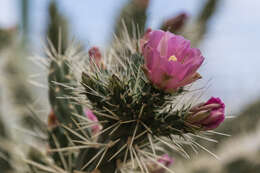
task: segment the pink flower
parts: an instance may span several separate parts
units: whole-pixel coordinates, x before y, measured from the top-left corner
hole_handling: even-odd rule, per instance
[[[90,58],[92,58],[92,61],[99,67],[103,69],[105,68],[102,60],[102,55],[98,47],[94,46],[93,47],[89,49],[88,53]]]
[[[211,130],[216,128],[224,121],[225,117],[225,104],[218,98],[211,97],[206,103],[202,103],[198,105],[191,108],[190,112],[191,112],[186,121],[189,123],[199,127],[202,127],[204,131],[205,130]]]
[[[92,127],[91,125],[91,129],[93,134],[97,134],[101,129],[100,125],[97,123],[98,121],[97,117],[96,117],[90,109],[86,109],[85,111],[85,115],[86,115],[88,119],[95,123],[95,125],[94,123]]]
[[[158,158],[158,162],[162,164],[167,167],[168,167],[173,163],[173,159],[171,157],[170,158],[168,154],[164,154],[164,156],[163,154],[159,160]]]
[[[160,30],[151,31],[153,30],[148,30],[143,38],[140,42],[141,43],[142,51],[145,60],[144,71],[148,79],[157,87],[167,92],[175,92],[178,88],[189,84],[202,77],[195,71],[200,67],[204,60],[204,58],[201,54],[200,50],[195,48],[190,48],[190,41],[187,40],[180,36],[175,35],[169,32],[165,32]]]
[[[158,162],[168,168],[172,165],[174,160],[170,157],[169,156],[168,154],[165,154],[161,156],[162,157],[158,159]],[[159,165],[157,163],[156,165],[154,164],[152,165],[150,165],[150,172],[153,173],[164,173],[167,171]]]

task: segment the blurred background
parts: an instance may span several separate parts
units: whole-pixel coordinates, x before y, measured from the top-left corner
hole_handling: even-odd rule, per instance
[[[260,84],[259,79],[260,69],[259,60],[260,56],[259,52],[260,0],[202,0],[198,1],[184,0],[81,0],[74,1],[70,0],[0,0],[0,29],[1,93],[1,106],[3,117],[16,120],[17,116],[8,116],[12,114],[28,114],[28,105],[33,105],[39,108],[39,112],[47,115],[49,111],[46,83],[46,73],[31,61],[33,55],[44,55],[44,47],[47,43],[47,37],[56,47],[58,34],[62,32],[62,49],[66,48],[69,40],[74,39],[79,41],[85,51],[94,46],[99,46],[104,52],[113,41],[114,35],[120,37],[122,26],[121,19],[125,21],[126,27],[133,33],[130,20],[134,20],[140,28],[141,33],[147,28],[169,30],[174,33],[183,35],[192,41],[192,45],[200,48],[205,58],[205,62],[200,71],[203,78],[199,83],[204,87],[202,94],[205,99],[213,95],[222,98],[226,104],[228,115],[238,117],[228,120],[218,131],[233,135],[228,139],[219,137],[219,144],[207,144],[209,148],[218,149],[219,156],[229,161],[212,161],[213,169],[201,168],[202,164],[209,166],[204,161],[208,159],[208,155],[191,163],[190,170],[197,173],[216,172],[236,172],[240,171],[249,172],[259,171],[260,165],[260,134],[259,130],[260,108]],[[184,163],[175,164],[176,169],[182,168],[178,172],[182,172]],[[32,76],[37,79],[37,84],[30,81]],[[42,73],[41,77],[33,76]],[[12,107],[16,105],[17,111]],[[6,104],[6,99],[11,102]],[[236,151],[236,155],[230,151]],[[231,154],[235,158],[230,158]]]

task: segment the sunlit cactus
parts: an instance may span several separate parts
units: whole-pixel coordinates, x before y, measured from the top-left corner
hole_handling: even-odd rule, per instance
[[[65,172],[98,172],[103,173],[126,172],[144,172],[161,173],[166,171],[173,172],[169,167],[171,162],[170,156],[166,159],[165,154],[169,153],[163,146],[167,147],[187,158],[190,158],[184,146],[189,146],[195,150],[200,148],[215,156],[214,154],[195,141],[192,137],[200,137],[210,141],[207,137],[201,137],[199,133],[214,129],[222,122],[215,120],[215,116],[224,116],[224,107],[219,106],[220,101],[213,102],[209,101],[203,105],[193,106],[191,102],[183,102],[180,106],[180,99],[189,93],[188,85],[194,82],[201,77],[196,71],[202,63],[204,59],[198,49],[190,48],[189,42],[182,37],[166,32],[149,30],[142,39],[135,39],[127,42],[128,35],[117,41],[122,44],[117,44],[107,52],[101,53],[98,47],[91,48],[88,55],[76,51],[72,48],[62,53],[51,47],[51,52],[47,52],[49,59],[49,98],[52,110],[48,117],[48,130],[47,134],[48,151],[47,155],[41,157],[39,161],[31,154],[32,161],[27,161],[30,167],[38,170],[47,169],[59,169]],[[55,162],[55,166],[48,161],[48,157]],[[170,67],[179,67],[171,72]],[[177,73],[182,76],[173,76]]]
[[[48,49],[45,53],[48,57],[42,60],[47,68],[48,74],[48,93],[50,105],[50,109],[46,116],[47,123],[42,123],[29,104],[30,113],[36,115],[35,119],[31,117],[30,133],[39,138],[36,143],[20,149],[17,155],[22,157],[16,160],[26,165],[21,172],[30,173],[128,173],[136,172],[147,173],[159,173],[174,172],[171,167],[176,162],[173,153],[189,159],[189,148],[196,152],[201,149],[218,158],[215,154],[197,142],[194,138],[198,138],[216,142],[208,136],[216,133],[212,131],[221,124],[225,117],[225,104],[218,98],[212,98],[197,105],[189,99],[189,95],[192,90],[192,84],[203,77],[197,72],[205,59],[199,49],[191,47],[190,41],[181,36],[175,34],[185,33],[187,14],[183,13],[165,22],[160,30],[145,29],[146,21],[146,13],[150,0],[131,0],[123,9],[116,27],[114,43],[104,52],[97,45],[85,52],[79,51],[75,44],[67,41],[67,22],[58,11],[55,1],[50,1],[49,12],[50,18],[47,33],[49,40]],[[19,168],[12,159],[11,152],[0,145],[0,154],[5,156],[4,161],[0,156],[0,168],[5,169]],[[204,21],[203,28],[213,12],[216,4],[207,4],[197,21]],[[18,92],[24,100],[28,94],[24,92]],[[31,103],[33,99],[27,98]],[[200,31],[205,33],[205,29]],[[201,36],[196,40],[201,40]]]
[[[76,124],[79,118],[76,116],[84,116],[83,107],[79,104],[75,98],[76,97],[73,89],[77,84],[76,79],[71,69],[70,64],[70,59],[66,56],[70,56],[66,53],[56,52],[54,48],[53,51],[55,52],[49,53],[50,63],[48,79],[49,83],[49,98],[52,109],[52,111],[49,117],[49,145],[51,149],[68,147],[71,143],[70,140],[75,140],[79,137],[71,132],[77,128]],[[59,153],[53,153],[52,156],[55,161],[57,165],[63,168],[68,168],[69,163],[75,154],[71,153],[61,157]],[[84,129],[80,134],[84,133],[89,134],[89,131]],[[72,129],[70,130],[67,131],[66,129]]]
[[[133,46],[131,50],[121,49],[126,52],[118,55],[111,55],[114,60],[106,64],[106,68],[102,69],[97,65],[91,65],[83,69],[82,78],[82,85],[86,90],[81,92],[89,99],[88,106],[97,117],[103,129],[93,137],[98,137],[97,143],[95,147],[87,149],[81,153],[77,168],[84,171],[90,171],[99,170],[101,173],[106,172],[124,171],[129,169],[129,163],[133,169],[137,167],[143,172],[149,168],[143,163],[150,161],[170,171],[166,166],[156,161],[160,157],[159,153],[166,152],[161,148],[159,144],[164,144],[174,150],[181,152],[184,156],[189,157],[183,148],[184,143],[190,145],[201,146],[189,137],[190,133],[196,136],[200,132],[208,129],[201,128],[200,124],[192,124],[187,120],[191,115],[191,106],[188,102],[177,109],[179,102],[177,98],[188,92],[185,88],[181,80],[179,87],[169,91],[164,87],[157,87],[162,85],[155,85],[154,81],[147,78],[147,70],[151,70],[145,68],[149,62],[144,60],[146,58],[145,52],[139,52],[140,48]],[[173,35],[168,37],[167,32],[163,38],[161,34],[161,41],[166,43],[155,42],[160,46],[156,50],[164,51],[163,44],[169,44],[169,50],[171,42],[167,42],[165,38],[177,37]],[[157,41],[152,38],[153,34],[145,38],[148,43],[141,43],[143,47],[149,46],[150,41]],[[183,49],[177,45],[182,42],[181,39],[175,43],[177,47],[173,50]],[[165,55],[171,65],[177,60],[170,61],[172,56]],[[166,78],[162,75],[161,84],[166,82],[171,78]],[[197,61],[195,57],[190,57],[189,63],[193,59]],[[185,46],[186,52],[190,50]],[[161,57],[153,57],[155,63],[155,59]],[[161,64],[153,64],[159,67]],[[180,59],[180,55],[175,54]],[[160,36],[154,36],[158,39]],[[194,48],[189,51],[195,51]],[[185,82],[186,85],[191,82]],[[155,34],[159,33],[155,30]],[[119,56],[124,54],[126,56]]]

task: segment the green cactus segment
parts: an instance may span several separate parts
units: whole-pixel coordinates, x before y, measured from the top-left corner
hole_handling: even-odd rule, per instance
[[[53,109],[54,113],[57,117],[59,122],[66,125],[72,124],[72,119],[73,119],[77,118],[73,115],[83,115],[83,109],[81,105],[77,104],[75,99],[71,98],[76,96],[73,92],[73,89],[68,87],[74,87],[75,85],[75,80],[73,76],[70,71],[69,64],[68,66],[68,61],[64,60],[59,60],[57,61],[52,61],[50,66],[49,83],[49,97],[51,105]]]
[[[79,130],[76,123],[77,123],[81,120],[75,115],[84,116],[83,108],[75,99],[75,94],[73,90],[76,84],[76,80],[71,73],[71,70],[68,64],[68,60],[60,58],[56,58],[58,59],[52,61],[50,65],[49,82],[49,97],[51,105],[55,115],[58,119],[59,125],[49,131],[49,144],[52,149],[68,147],[70,145],[69,141],[70,139],[75,140],[79,140],[77,135],[71,131],[77,132],[75,133],[82,135],[82,130]],[[68,161],[72,159],[72,155],[66,154],[61,156],[59,152],[53,152],[52,156],[54,160],[59,166],[64,167]],[[84,130],[84,134],[90,136],[89,130]]]
[[[48,38],[52,44],[54,46],[55,50],[59,50],[61,54],[64,54],[68,46],[69,31],[68,26],[68,22],[66,18],[62,15],[58,9],[58,6],[56,1],[51,1],[49,5],[48,14],[49,12],[49,22],[48,26],[47,33],[46,32]]]
[[[69,141],[67,136],[65,135],[66,133],[63,128],[59,127],[55,127],[55,128],[50,131],[49,131],[48,135],[49,137],[48,139],[49,143],[49,147],[52,149],[60,148],[64,148],[69,146]],[[67,153],[66,154],[62,154],[58,152],[54,152],[53,154],[52,152],[52,157],[55,162],[57,165],[58,166],[64,169],[66,169],[66,167],[70,161],[70,159],[73,157]]]
[[[140,149],[145,148],[146,144],[150,142],[148,136],[158,137],[157,136],[169,137],[172,135],[179,135],[191,131],[189,126],[185,125],[184,117],[187,112],[187,110],[172,111],[175,104],[173,102],[176,96],[183,92],[183,89],[174,94],[166,93],[156,88],[146,79],[143,71],[142,70],[143,63],[142,61],[143,57],[138,54],[134,54],[129,59],[129,61],[125,61],[128,70],[124,71],[121,67],[117,67],[122,70],[116,75],[112,72],[106,71],[101,72],[101,74],[95,73],[82,73],[82,84],[85,88],[85,94],[93,106],[93,111],[100,121],[103,121],[107,123],[102,124],[104,131],[99,137],[98,142],[108,144],[117,141],[116,144],[108,148],[106,153],[103,157],[104,161],[99,164],[99,169],[105,171],[109,165],[107,161],[109,160],[111,164],[119,160],[123,162],[127,148],[123,146],[126,144],[131,144],[131,146],[136,146]],[[86,155],[85,162],[94,157],[94,155]],[[114,154],[121,149],[121,151],[115,157]]]

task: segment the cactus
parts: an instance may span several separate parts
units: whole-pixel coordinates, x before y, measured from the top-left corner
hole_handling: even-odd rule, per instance
[[[56,51],[60,49],[60,53],[63,54],[64,54],[68,46],[68,35],[69,33],[68,28],[67,24],[68,25],[67,19],[59,12],[57,4],[55,0],[52,0],[49,5],[49,22],[47,32],[47,37],[54,47]]]
[[[146,15],[147,8],[149,4],[149,0],[130,0],[123,8],[116,24],[115,31],[115,35],[119,38],[121,38],[123,35],[123,31],[127,30],[128,33],[130,38],[136,38],[144,33],[144,31],[146,23],[147,16]]]
[[[11,44],[14,40],[15,34],[16,36],[17,28],[16,26],[12,26],[14,27],[6,28],[0,28],[0,51],[1,51],[5,48],[6,48],[11,45]]]
[[[194,136],[202,130],[198,127],[187,123],[186,118],[190,111],[190,103],[184,104],[180,109],[175,109],[178,102],[177,98],[188,91],[182,87],[173,93],[165,92],[155,87],[146,79],[145,74],[143,56],[137,51],[138,47],[132,46],[130,50],[122,48],[125,53],[120,53],[111,60],[112,64],[106,64],[106,69],[102,69],[97,66],[94,70],[88,67],[82,74],[82,84],[85,89],[84,93],[89,101],[93,112],[98,118],[104,129],[98,135],[98,143],[95,147],[88,149],[81,153],[78,162],[77,169],[90,172],[95,170],[103,173],[107,173],[124,170],[127,163],[137,164],[140,170],[144,171],[147,167],[143,165],[143,160],[149,160],[155,163],[159,153],[157,150],[158,145],[163,143],[173,149],[180,151],[184,156],[189,157],[182,147],[185,142],[192,145],[198,145],[187,135],[191,132]]]
[[[189,94],[190,88],[185,86],[202,77],[193,68],[194,57],[199,58],[200,63],[195,64],[199,67],[203,61],[200,51],[194,48],[189,52],[189,44],[181,37],[176,38],[175,42],[168,42],[166,37],[160,40],[160,44],[154,39],[156,43],[148,45],[150,29],[141,40],[140,35],[144,33],[144,29],[146,22],[146,11],[150,0],[132,0],[122,11],[116,30],[116,34],[118,38],[106,53],[102,53],[95,47],[90,51],[91,55],[87,57],[68,46],[66,21],[58,11],[56,1],[51,1],[49,8],[50,21],[47,33],[50,40],[48,56],[49,65],[48,72],[49,101],[51,106],[51,112],[48,118],[48,125],[44,124],[35,117],[30,117],[25,121],[36,131],[41,130],[46,137],[40,140],[46,148],[30,147],[26,157],[21,159],[29,166],[24,168],[22,172],[31,173],[55,172],[64,173],[100,173],[129,172],[156,173],[173,172],[169,167],[172,160],[161,160],[165,154],[172,154],[169,149],[187,158],[191,158],[185,148],[192,148],[196,153],[199,148],[206,151],[217,158],[217,156],[198,143],[193,137],[214,141],[203,134],[212,134],[213,125],[221,123],[217,117],[224,116],[224,107],[221,101],[217,102],[204,103],[194,107],[190,100],[186,102],[180,100]],[[173,21],[175,33],[182,33],[186,17],[181,15],[181,19]],[[156,59],[159,68],[150,69],[150,64],[157,58],[162,59],[166,57],[166,61]],[[27,92],[20,97],[31,103],[33,100]],[[200,15],[199,20],[207,21],[210,13]],[[181,64],[175,73],[168,74],[177,63]],[[7,157],[12,159],[10,152],[0,151]],[[169,43],[169,52],[175,52],[169,56],[164,54],[168,47]],[[188,52],[189,63],[185,65],[186,56],[182,55]],[[181,53],[177,51],[182,45],[186,50]],[[150,49],[154,49],[154,55],[150,55]],[[176,78],[181,78],[176,84],[174,83]],[[12,169],[12,164],[4,163]],[[167,26],[163,30],[172,29]],[[179,61],[183,57],[183,61]]]
[[[50,63],[48,80],[49,82],[49,98],[51,106],[55,116],[56,116],[60,125],[49,130],[49,144],[52,149],[68,147],[71,143],[70,140],[76,140],[79,138],[66,129],[71,129],[72,131],[78,129],[78,125],[77,127],[76,124],[80,120],[74,115],[80,116],[84,116],[83,109],[82,105],[79,104],[75,98],[76,97],[73,89],[77,84],[77,82],[71,70],[69,59],[66,57],[70,56],[65,53],[65,55],[57,54],[56,57],[51,57],[51,61]],[[59,166],[64,167],[64,163],[62,163],[61,156],[57,153],[53,153],[53,158]],[[65,162],[67,162],[71,159],[72,155],[68,154],[65,158]],[[88,130],[82,130],[85,132],[79,132],[86,134],[90,136]]]
[[[208,26],[208,23],[217,9],[218,5],[221,1],[219,0],[207,0],[205,4],[202,8],[199,14],[194,21],[193,21],[184,28],[182,33],[180,33],[190,40],[193,46],[198,46],[201,41],[202,41],[204,35],[206,34]]]

